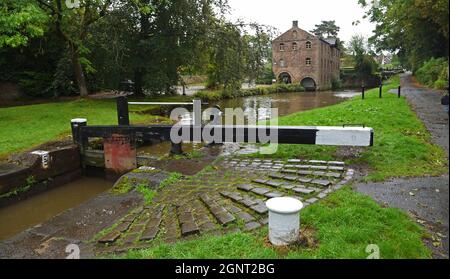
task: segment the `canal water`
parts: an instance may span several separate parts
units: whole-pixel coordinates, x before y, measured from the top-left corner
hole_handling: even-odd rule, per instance
[[[68,209],[72,208],[91,199],[108,190],[113,186],[114,183],[101,178],[86,177],[78,180],[50,190],[14,204],[6,207],[0,208],[0,241],[13,236],[29,228],[44,222],[49,219]]]
[[[271,111],[272,108],[278,108],[278,117],[284,116],[295,113],[328,106],[340,103],[359,94],[357,91],[326,91],[324,92],[306,92],[284,93],[256,96],[222,100],[213,104],[220,106],[223,111],[226,108],[241,108],[244,110],[245,116],[249,119],[263,120],[272,118]]]

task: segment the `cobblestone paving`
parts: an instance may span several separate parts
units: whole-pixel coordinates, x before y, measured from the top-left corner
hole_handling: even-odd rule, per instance
[[[186,177],[180,181],[161,190],[155,198],[151,206],[135,208],[113,226],[104,232],[103,236],[96,240],[99,252],[121,252],[129,249],[149,247],[155,242],[166,242],[171,243],[209,233],[218,234],[240,231],[252,231],[268,224],[267,216],[268,210],[264,203],[270,198],[286,196],[294,197],[302,201],[306,207],[324,198],[329,194],[345,185],[353,176],[353,170],[347,168],[343,162],[290,160],[286,161],[251,159],[237,159],[229,158],[221,161],[194,176]]]

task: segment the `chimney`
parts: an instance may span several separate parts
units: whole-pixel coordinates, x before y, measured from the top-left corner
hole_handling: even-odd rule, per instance
[[[296,20],[297,21],[293,21],[293,27],[294,27],[298,28],[298,21]]]

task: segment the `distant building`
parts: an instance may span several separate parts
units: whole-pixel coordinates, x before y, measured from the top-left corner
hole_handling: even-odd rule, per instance
[[[375,58],[378,63],[383,66],[384,65],[393,63],[392,62],[392,54],[381,54],[377,56],[375,57],[377,58]]]
[[[336,38],[322,39],[299,28],[298,21],[294,21],[291,29],[274,40],[272,44],[273,50],[273,70],[278,80],[287,83],[298,83],[309,90],[323,90],[331,88],[333,79],[338,79],[340,75],[340,58],[341,54],[338,46],[338,42]]]

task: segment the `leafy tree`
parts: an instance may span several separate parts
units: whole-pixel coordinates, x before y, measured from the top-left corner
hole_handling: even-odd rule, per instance
[[[314,34],[316,35],[316,36],[324,38],[331,37],[337,37],[340,30],[340,27],[337,26],[335,21],[331,21],[323,21],[319,24],[315,25],[315,29],[310,32]]]
[[[366,16],[372,22],[376,23],[375,35],[369,39],[377,48],[377,50],[387,50],[393,53],[397,53],[404,65],[416,70],[426,61],[433,57],[448,57],[448,36],[449,0],[378,0],[376,6],[365,0],[358,0],[361,5],[368,8]]]
[[[43,36],[45,29],[45,25],[48,19],[45,13],[34,3],[28,0],[3,0],[0,4],[0,48],[7,47],[18,47],[27,45],[32,38]]]
[[[67,43],[70,55],[70,59],[73,67],[75,77],[79,88],[80,96],[84,97],[89,94],[85,72],[93,72],[96,70],[92,67],[92,63],[86,58],[90,51],[85,45],[87,39],[90,34],[90,27],[97,21],[108,14],[112,5],[113,0],[79,0],[79,6],[67,5],[67,2],[63,0],[35,0],[38,5],[43,9],[47,11],[48,15],[52,18],[52,23],[59,37]]]
[[[376,70],[377,66],[376,62],[373,57],[370,53],[370,49],[368,45],[365,37],[361,35],[353,35],[348,44],[347,49],[353,57],[355,62],[355,71],[359,76],[364,78],[369,76],[373,74]]]

